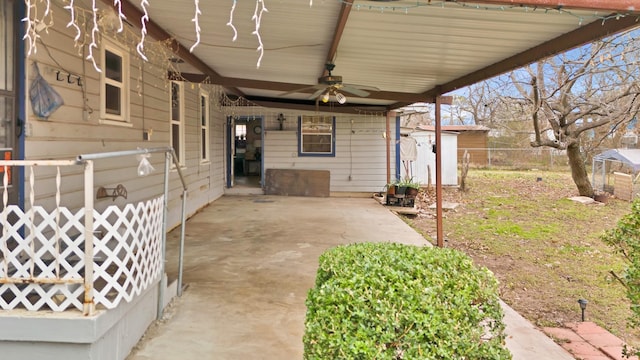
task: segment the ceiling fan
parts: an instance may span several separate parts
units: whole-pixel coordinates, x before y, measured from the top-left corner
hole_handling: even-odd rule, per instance
[[[299,92],[303,92],[312,89],[317,89],[313,94],[309,96],[309,99],[318,99],[325,103],[329,101],[331,95],[335,96],[337,101],[341,104],[346,103],[347,99],[343,92],[355,95],[359,97],[366,97],[370,95],[369,91],[381,91],[376,87],[342,83],[342,76],[332,75],[332,72],[335,67],[335,64],[331,62],[327,62],[325,65],[328,74],[319,78],[317,85],[301,88],[281,94],[282,95],[286,95]]]

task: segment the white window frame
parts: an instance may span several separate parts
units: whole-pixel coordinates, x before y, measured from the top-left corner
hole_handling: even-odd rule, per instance
[[[169,131],[169,136],[170,144],[175,150],[174,141],[174,137],[173,130],[175,124],[178,128],[178,150],[176,153],[180,166],[184,166],[185,162],[185,132],[184,128],[185,118],[185,94],[184,83],[180,81],[175,81],[171,80],[169,88],[169,118],[170,122]],[[178,106],[178,119],[174,118],[173,109],[173,94],[174,84],[178,85],[178,90],[177,99],[179,103]]]
[[[209,93],[203,90],[200,90],[199,95],[199,116],[200,132],[199,136],[200,140],[200,161],[204,163],[210,161],[210,110]]]
[[[334,116],[314,115],[304,115],[298,117],[298,156],[319,157],[336,157],[336,119]],[[325,144],[329,146],[329,151],[305,151],[305,137],[318,137],[329,138],[329,141]],[[314,123],[320,125],[319,129],[311,129]],[[324,129],[328,123],[329,125],[329,129]]]
[[[101,61],[102,67],[100,75],[100,97],[101,101],[100,112],[100,123],[125,126],[132,126],[129,114],[130,108],[130,95],[129,97],[130,88],[129,84],[130,80],[129,55],[128,51],[123,47],[108,39],[103,38],[101,49]],[[121,76],[122,80],[121,82],[111,79],[106,76],[106,56],[107,52],[117,55],[121,58],[122,72]],[[106,111],[106,85],[110,85],[120,89],[120,103],[121,105],[120,114],[111,114]]]

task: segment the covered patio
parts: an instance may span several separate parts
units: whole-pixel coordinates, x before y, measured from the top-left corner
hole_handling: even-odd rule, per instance
[[[304,332],[305,301],[308,290],[313,286],[319,257],[324,250],[338,245],[359,242],[394,242],[429,246],[428,242],[398,217],[371,198],[312,198],[269,196],[224,196],[190,219],[187,226],[184,271],[185,291],[166,311],[164,320],[152,325],[143,339],[130,355],[128,360],[199,359],[279,359],[301,359],[303,353],[302,336]],[[565,351],[512,310],[505,306],[508,337],[507,344],[516,359],[573,359]],[[171,279],[177,277],[177,235],[174,231],[169,238],[167,270]]]

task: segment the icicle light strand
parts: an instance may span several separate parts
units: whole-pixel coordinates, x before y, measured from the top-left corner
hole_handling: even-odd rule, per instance
[[[117,8],[118,12],[119,27],[117,31],[119,33],[121,33],[123,30],[123,20],[126,20],[126,16],[123,14],[122,9],[122,4],[121,0],[114,0],[114,6]]]
[[[252,34],[256,36],[259,44],[256,51],[260,53],[257,62],[257,68],[260,68],[261,61],[264,55],[264,47],[261,36],[260,31],[261,21],[263,13],[268,12],[264,0],[256,0],[256,5],[253,17],[252,18],[255,22],[255,29]]]
[[[229,17],[229,21],[226,25],[231,27],[234,33],[232,40],[234,42],[236,41],[238,34],[236,27],[233,24],[233,17],[236,6],[237,0],[234,0],[231,8]]]
[[[76,32],[76,36],[74,38],[74,42],[77,46],[79,40],[81,36],[81,30],[77,24],[74,0],[70,0],[68,5],[64,6],[64,9],[68,10],[70,14],[70,20],[68,24],[66,26],[67,28],[72,27],[74,28]]]
[[[145,61],[149,61],[144,53],[144,43],[146,36],[147,32],[146,23],[150,20],[147,8],[149,4],[147,0],[142,0],[140,4],[144,14],[141,19],[141,37],[139,42],[136,47],[138,53]]]
[[[201,30],[199,23],[199,17],[201,13],[199,6],[199,0],[194,0],[195,2],[195,14],[193,20],[191,21],[195,23],[196,41],[191,47],[190,50],[191,53],[195,49],[200,42]]]
[[[36,20],[32,20],[32,9],[35,13],[36,5],[31,2],[31,0],[25,0],[26,16],[20,21],[26,22],[25,35],[23,36],[23,40],[26,40],[28,45],[28,51],[27,56],[29,56],[33,53],[37,53],[36,42],[38,35],[35,29],[35,22]],[[35,14],[33,18],[35,19]]]
[[[93,17],[92,15],[93,26],[91,32],[91,42],[88,48],[88,55],[86,59],[91,61],[94,68],[97,72],[102,73],[101,69],[97,65],[93,52],[93,50],[98,48],[97,45],[97,36],[99,32],[98,23],[98,10],[96,4],[96,0],[92,0],[92,9]]]

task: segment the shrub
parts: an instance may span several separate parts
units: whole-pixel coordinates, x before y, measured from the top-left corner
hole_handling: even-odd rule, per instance
[[[624,258],[627,262],[628,266],[622,278],[616,275],[616,278],[620,279],[626,289],[627,296],[631,303],[632,315],[630,319],[630,323],[634,328],[640,326],[640,199],[636,199],[633,203],[631,208],[631,212],[623,217],[619,220],[616,227],[605,232],[601,237],[602,240],[613,248],[617,253],[622,254]],[[640,349],[634,349],[635,355],[640,355]]]
[[[304,359],[341,359],[511,359],[511,355],[504,345],[504,330],[503,315],[497,294],[497,282],[489,270],[474,268],[470,257],[451,249],[438,249],[389,243],[365,243],[335,247],[321,255],[315,286],[308,292],[304,339]]]

